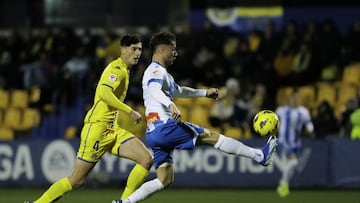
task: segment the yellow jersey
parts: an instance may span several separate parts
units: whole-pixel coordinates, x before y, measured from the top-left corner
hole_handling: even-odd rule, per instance
[[[84,123],[101,122],[106,122],[116,124],[117,115],[119,109],[117,109],[104,102],[99,95],[104,91],[112,91],[117,98],[123,103],[126,95],[129,83],[129,70],[127,66],[120,57],[118,59],[112,61],[108,65],[104,70],[97,85],[95,93],[93,106],[89,110],[85,116]],[[121,109],[128,113],[133,109],[124,104],[125,108]]]

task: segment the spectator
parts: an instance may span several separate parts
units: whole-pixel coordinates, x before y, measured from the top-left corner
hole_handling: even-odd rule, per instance
[[[35,86],[37,87],[44,88],[44,87],[46,83],[46,79],[45,74],[43,68],[43,55],[39,55],[36,59],[35,61],[29,63],[21,64],[20,69],[23,73],[23,87],[28,90]]]
[[[225,124],[229,124],[231,126],[241,127],[246,120],[248,113],[248,108],[243,106],[244,102],[239,98],[240,90],[240,85],[237,79],[231,78],[226,81],[226,85],[223,90],[225,95],[223,99],[215,102],[211,110],[210,115],[210,122],[212,126],[221,127]]]
[[[350,135],[352,127],[350,120],[350,116],[358,107],[358,102],[356,98],[351,98],[346,102],[346,106],[345,110],[341,113],[340,122],[340,131],[339,136],[342,137],[350,137]]]
[[[310,65],[312,58],[312,54],[309,45],[306,43],[302,43],[300,46],[299,50],[295,53],[293,61],[292,74],[293,81],[293,85],[302,85],[310,83],[312,81],[308,78],[310,77],[305,77],[303,76],[307,76],[309,71]]]
[[[351,125],[352,125],[350,137],[353,140],[360,140],[360,108],[357,108],[352,114],[351,112],[350,119]]]
[[[266,86],[260,83],[258,84],[256,84],[254,93],[251,98],[251,102],[253,106],[253,110],[252,115],[255,115],[255,113],[263,109],[263,108],[265,104],[266,108],[269,108],[269,102],[267,102],[267,96],[266,98],[267,92]]]
[[[88,88],[88,79],[90,68],[90,63],[88,57],[85,55],[83,46],[76,49],[76,54],[67,61],[65,63],[63,68],[65,73],[69,75],[71,81],[73,86],[75,87],[77,91],[76,93],[79,95],[84,95]]]
[[[325,100],[318,106],[317,113],[316,117],[314,118],[314,122],[316,137],[319,138],[324,138],[328,135],[333,133],[337,133],[339,130],[339,123],[334,114],[334,110],[331,106],[329,102]]]
[[[323,22],[319,41],[319,52],[320,67],[324,67],[330,65],[335,64],[338,62],[341,45],[343,39],[338,30],[333,20],[329,19],[328,19]]]
[[[360,61],[360,20],[354,22],[352,27],[345,39],[345,43],[344,43],[346,51],[348,55],[347,61],[351,63]]]

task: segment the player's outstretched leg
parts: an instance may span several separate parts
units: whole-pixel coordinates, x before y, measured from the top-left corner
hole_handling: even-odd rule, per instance
[[[201,137],[203,142],[205,139],[205,142],[211,140],[214,135],[215,139],[218,134],[218,138],[214,146],[215,148],[220,150],[221,151],[226,153],[235,155],[242,156],[252,159],[256,162],[264,166],[268,166],[271,162],[271,158],[276,149],[277,144],[276,137],[274,136],[270,136],[267,142],[264,147],[260,149],[251,147],[246,145],[239,141],[232,138],[230,138],[220,134],[212,133],[212,136],[207,136]]]
[[[277,142],[277,138],[274,136],[270,136],[267,142],[263,148],[262,147],[262,151],[264,155],[263,161],[262,159],[259,163],[260,164],[266,166],[270,164],[271,164],[271,158],[273,154],[276,150]]]

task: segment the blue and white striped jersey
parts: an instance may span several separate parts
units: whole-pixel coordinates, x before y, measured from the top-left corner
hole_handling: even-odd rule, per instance
[[[206,96],[206,90],[200,89],[192,89],[194,88],[180,86],[175,82],[173,77],[168,73],[166,69],[156,62],[152,62],[147,68],[144,73],[142,81],[143,95],[146,116],[152,113],[158,115],[160,120],[164,121],[165,124],[169,118],[171,120],[171,113],[168,107],[173,101],[173,97],[183,97],[187,98],[194,97],[202,97]]]
[[[280,121],[280,128],[278,132],[278,142],[288,148],[297,148],[301,146],[301,141],[300,137],[304,126],[308,133],[312,133],[314,130],[314,126],[312,122],[310,113],[305,107],[301,106],[295,108],[288,106],[281,106],[275,111],[279,117]]]

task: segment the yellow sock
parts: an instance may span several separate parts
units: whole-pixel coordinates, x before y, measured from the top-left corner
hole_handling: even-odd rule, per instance
[[[50,203],[60,198],[64,194],[69,191],[72,190],[72,187],[70,182],[68,178],[66,177],[59,180],[50,186],[50,187],[39,199],[34,202],[37,203]]]
[[[123,193],[121,197],[121,199],[125,199],[135,191],[144,181],[147,176],[149,171],[145,168],[142,166],[138,164],[137,163],[130,173],[127,182],[127,184]]]

